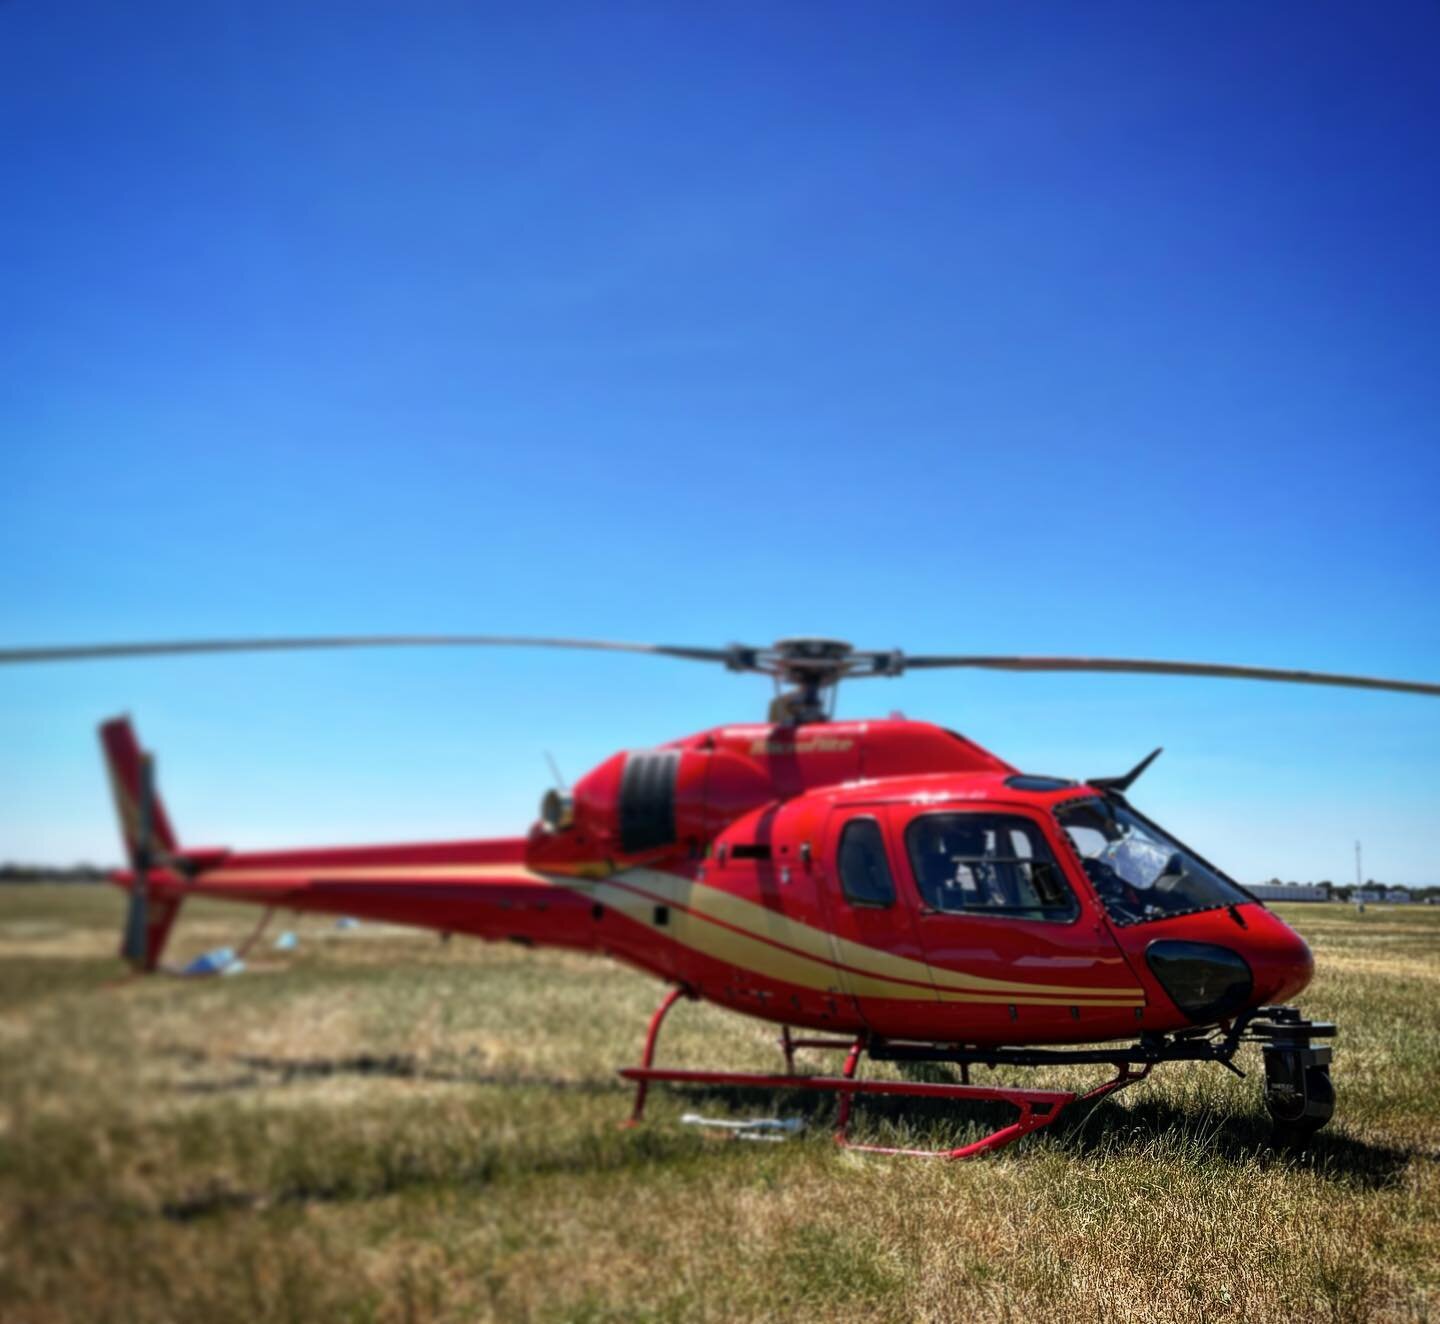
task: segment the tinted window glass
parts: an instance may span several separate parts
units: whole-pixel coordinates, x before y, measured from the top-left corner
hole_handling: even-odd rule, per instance
[[[1078,903],[1066,884],[1039,825],[1019,816],[984,814],[936,813],[915,818],[906,830],[907,849],[921,895],[930,909],[947,912],[977,911],[1032,919],[1066,920],[1078,913]]]
[[[1005,785],[1012,788],[1037,792],[1048,792],[1066,789],[1076,785],[1074,781],[1048,776],[1028,774],[1018,774],[1007,778]]]
[[[839,850],[839,872],[843,894],[853,905],[888,906],[894,902],[894,886],[878,823],[872,819],[858,819],[850,821],[843,830]]]
[[[1073,843],[1098,897],[1114,920],[1126,924],[1245,902],[1251,899],[1231,881],[1125,805],[1098,798],[1063,806],[1055,814]]]

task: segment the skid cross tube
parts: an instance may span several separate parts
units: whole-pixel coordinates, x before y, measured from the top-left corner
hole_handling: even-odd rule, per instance
[[[849,1038],[833,1036],[796,1036],[789,1025],[784,1025],[778,1042],[785,1060],[787,1074],[795,1074],[795,1052],[801,1049],[848,1051],[851,1047],[852,1042]]]

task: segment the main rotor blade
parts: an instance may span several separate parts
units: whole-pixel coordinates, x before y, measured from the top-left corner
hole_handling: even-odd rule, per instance
[[[1440,684],[1357,676],[1334,673],[1175,661],[1132,659],[1002,656],[908,656],[904,658],[904,669],[962,667],[1034,672],[1101,672],[1197,676],[1350,687],[1440,696]]]
[[[652,654],[734,665],[738,654],[754,650],[716,649],[583,639],[519,636],[465,635],[367,635],[184,640],[111,643],[0,649],[0,664],[77,661],[165,655],[293,651],[348,648],[500,646],[562,648]]]
[[[0,665],[197,654],[323,650],[349,648],[428,647],[542,647],[657,655],[722,664],[734,671],[774,671],[770,650],[741,645],[711,648],[558,637],[452,634],[448,635],[378,635],[273,637],[127,642],[0,649]],[[858,679],[873,675],[894,676],[911,669],[968,668],[1027,671],[1158,674],[1245,679],[1360,688],[1440,696],[1440,684],[1297,670],[1160,660],[988,655],[929,655],[856,653],[851,661],[884,661],[889,665],[873,671],[852,670],[847,678]]]

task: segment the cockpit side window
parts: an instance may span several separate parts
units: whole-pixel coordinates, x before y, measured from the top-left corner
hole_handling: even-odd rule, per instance
[[[935,813],[918,816],[906,829],[907,849],[919,891],[930,910],[944,912],[977,912],[1064,922],[1078,915],[1078,901],[1067,885],[1039,824],[1018,815],[963,813]]]
[[[856,818],[847,823],[842,833],[838,851],[838,869],[843,896],[853,905],[887,907],[893,904],[895,897],[894,885],[878,821],[868,818]]]

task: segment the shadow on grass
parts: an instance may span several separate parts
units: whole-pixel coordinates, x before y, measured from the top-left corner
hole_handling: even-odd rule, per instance
[[[857,1096],[852,1114],[851,1139],[868,1143],[887,1133],[888,1141],[902,1136],[907,1147],[949,1149],[1009,1125],[1016,1119],[1016,1109],[1005,1104],[976,1101],[957,1106],[953,1101],[889,1096]],[[688,1110],[719,1110],[735,1116],[782,1116],[804,1120],[807,1131],[824,1134],[834,1128],[839,1098],[836,1094],[796,1090],[768,1091],[743,1086],[686,1084],[665,1087],[672,1096],[683,1100]]]
[[[1052,1127],[1037,1133],[1065,1151],[1094,1161],[1169,1145],[1178,1153],[1187,1148],[1207,1158],[1237,1165],[1252,1162],[1280,1165],[1369,1189],[1394,1187],[1416,1152],[1365,1142],[1336,1131],[1323,1130],[1299,1145],[1282,1142],[1266,1116],[1195,1112],[1160,1099],[1143,1099],[1129,1108],[1108,1107],[1104,1100],[1070,1106]],[[851,1138],[870,1141],[881,1134],[919,1148],[946,1150],[1003,1128],[1015,1120],[1016,1109],[1002,1103],[973,1102],[961,1105],[941,1100],[871,1096],[856,1099]],[[837,1096],[803,1091],[768,1092],[733,1086],[686,1086],[669,1088],[693,1108],[720,1108],[731,1114],[754,1114],[758,1107],[770,1114],[802,1118],[811,1131],[824,1131],[834,1124]]]
[[[310,1205],[351,1205],[429,1192],[445,1198],[475,1196],[502,1184],[550,1178],[613,1175],[657,1182],[688,1167],[694,1179],[709,1181],[717,1161],[743,1161],[746,1146],[704,1145],[696,1135],[671,1127],[624,1129],[619,1119],[557,1139],[543,1136],[537,1141],[483,1138],[465,1144],[428,1148],[411,1146],[402,1130],[372,1142],[358,1141],[330,1150],[304,1142],[272,1154],[252,1180],[240,1185],[223,1177],[153,1201],[114,1191],[76,1198],[49,1195],[37,1184],[13,1205],[15,1223],[29,1235],[55,1237],[63,1224],[83,1217],[126,1223],[153,1218],[181,1224],[228,1214],[271,1211]]]
[[[153,1211],[168,1221],[183,1223],[226,1213],[311,1205],[351,1204],[426,1191],[457,1193],[482,1191],[504,1181],[565,1176],[673,1171],[677,1164],[738,1154],[744,1146],[699,1147],[694,1137],[663,1130],[622,1132],[618,1123],[611,1131],[581,1135],[557,1150],[539,1150],[523,1145],[487,1147],[456,1162],[449,1157],[412,1159],[403,1154],[380,1154],[377,1161],[356,1163],[356,1170],[336,1173],[329,1177],[283,1177],[260,1191],[218,1186],[165,1202]]]
[[[1141,1098],[1126,1109],[1104,1107],[1103,1102],[1061,1118],[1054,1131],[1056,1140],[1068,1151],[1094,1159],[1147,1148],[1166,1141],[1193,1146],[1204,1155],[1235,1164],[1255,1162],[1278,1165],[1372,1190],[1394,1187],[1417,1152],[1366,1142],[1326,1128],[1300,1143],[1279,1139],[1267,1115],[1196,1113],[1159,1098]]]
[[[410,1054],[356,1054],[333,1057],[287,1057],[253,1054],[231,1054],[219,1060],[195,1049],[172,1048],[162,1054],[196,1067],[221,1061],[248,1069],[246,1074],[221,1080],[180,1082],[172,1087],[178,1093],[209,1095],[344,1076],[348,1076],[496,1087],[533,1086],[574,1093],[603,1094],[620,1092],[614,1082],[535,1075],[511,1071],[489,1072],[428,1066]]]

